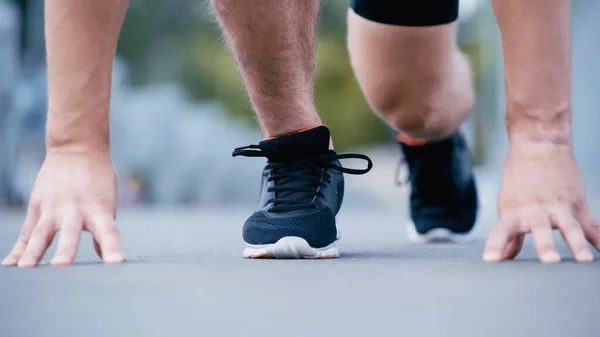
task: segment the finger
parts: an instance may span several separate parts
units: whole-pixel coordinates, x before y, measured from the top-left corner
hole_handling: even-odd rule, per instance
[[[535,220],[528,223],[528,226],[531,230],[532,238],[540,261],[544,263],[555,263],[560,262],[561,258],[555,248],[552,236],[552,229],[549,221],[542,218],[536,218]]]
[[[49,246],[56,232],[51,218],[42,216],[40,220],[36,225],[32,233],[24,253],[18,263],[18,267],[27,268],[36,266]]]
[[[504,259],[508,259],[511,260],[516,258],[520,252],[523,246],[524,239],[524,235],[516,235],[507,245],[504,252],[503,257]]]
[[[582,221],[582,226],[585,238],[600,252],[600,225],[595,221],[593,217],[588,214]]]
[[[564,239],[565,240],[574,256],[575,260],[579,262],[589,262],[593,261],[593,256],[588,246],[580,225],[572,216],[565,215],[567,216],[558,216],[553,218],[554,225],[559,228],[561,234]]]
[[[501,222],[493,227],[490,233],[484,252],[483,260],[486,262],[497,262],[503,259],[503,252],[504,252],[509,241],[511,237],[510,227],[505,224]]]
[[[2,262],[2,266],[16,266],[19,260],[23,255],[27,246],[29,239],[34,228],[39,219],[39,213],[37,207],[30,206],[28,210],[27,215],[19,236],[11,252]]]
[[[99,244],[97,240],[95,239],[93,239],[93,245],[96,252],[98,256],[102,259],[102,252]]]
[[[59,237],[57,250],[54,257],[51,261],[51,265],[61,266],[68,265],[72,263],[75,257],[80,240],[81,235],[81,231],[83,227],[83,218],[74,206],[72,205],[65,208],[61,217]]]
[[[113,219],[108,216],[100,214],[91,215],[87,220],[88,228],[95,240],[97,240],[101,253],[103,261],[109,264],[120,263],[124,261],[125,257],[122,251],[119,232]]]

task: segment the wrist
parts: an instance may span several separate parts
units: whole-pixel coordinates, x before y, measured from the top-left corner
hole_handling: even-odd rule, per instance
[[[545,144],[550,144],[563,147],[572,147],[572,134],[571,109],[566,109],[553,113],[549,111],[529,112],[518,112],[510,109],[514,111],[507,111],[506,120],[506,127],[510,143]]]
[[[73,114],[61,114],[51,111],[48,114],[48,119],[46,131],[46,147],[48,151],[73,152],[110,152],[110,135],[108,119],[108,113],[98,114],[90,114],[84,117]]]
[[[48,144],[46,147],[46,153],[49,154],[74,155],[91,155],[110,156],[111,155],[109,146],[103,146],[93,143],[89,143],[75,142],[73,143],[63,144],[59,145],[55,144]]]
[[[72,153],[110,153],[110,142],[108,132],[106,134],[95,132],[88,133],[82,132],[73,132],[69,133],[65,132],[58,132],[48,129],[46,137],[46,150],[49,152]]]
[[[532,160],[536,160],[535,158],[557,155],[573,155],[573,148],[570,133],[560,129],[560,126],[552,128],[548,128],[538,125],[534,125],[531,127],[519,127],[511,128],[509,132],[509,154],[524,156]]]

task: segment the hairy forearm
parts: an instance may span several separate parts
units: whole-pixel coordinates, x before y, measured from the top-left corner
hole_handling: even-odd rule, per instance
[[[127,0],[82,1],[78,0],[46,0],[45,7],[46,42],[48,69],[48,99],[47,148],[80,147],[88,147],[108,149],[110,141],[109,136],[109,115],[112,66],[115,53],[118,34],[127,8]]]
[[[506,117],[507,128],[511,141],[522,141],[549,142],[571,145],[571,115],[572,111],[571,94],[571,63],[570,0],[494,0],[493,5],[501,32],[504,52],[507,96]]]

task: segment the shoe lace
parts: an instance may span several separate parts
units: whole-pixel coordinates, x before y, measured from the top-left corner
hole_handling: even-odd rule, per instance
[[[268,181],[275,181],[274,186],[269,188],[267,192],[274,192],[276,196],[266,202],[273,205],[268,212],[285,212],[318,207],[311,202],[316,197],[324,198],[324,194],[318,191],[319,186],[324,187],[332,181],[328,170],[335,170],[345,174],[362,175],[370,171],[373,165],[371,159],[365,155],[353,153],[343,154],[338,154],[331,150],[330,154],[298,158],[282,152],[271,150],[261,149],[259,145],[252,145],[234,149],[232,156],[263,157],[270,159],[265,168],[273,173],[269,176]],[[367,169],[355,169],[347,168],[333,164],[335,160],[358,159],[367,161]]]

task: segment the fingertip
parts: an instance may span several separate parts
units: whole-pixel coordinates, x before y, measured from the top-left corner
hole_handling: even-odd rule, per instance
[[[9,256],[2,260],[2,261],[0,264],[5,267],[12,267],[16,265],[17,263],[17,259],[12,256]]]
[[[594,258],[593,254],[589,251],[582,251],[575,255],[575,258],[578,263],[579,262],[585,263],[589,262],[593,262]]]
[[[495,252],[485,252],[483,258],[484,262],[491,263],[499,262],[501,260],[501,256],[499,253]]]
[[[551,264],[555,263],[559,263],[561,260],[561,258],[559,254],[555,252],[550,252],[543,254],[540,258],[541,262]]]
[[[50,264],[54,266],[67,266],[71,264],[72,262],[72,261],[69,257],[65,256],[56,256],[51,260]]]
[[[110,254],[103,258],[104,263],[109,264],[117,264],[121,263],[125,261],[125,256],[122,254]]]
[[[20,259],[17,264],[19,268],[31,268],[36,266],[37,262],[36,260],[30,257],[25,256]]]
[[[499,262],[502,258],[502,253],[510,240],[511,234],[512,229],[505,224],[499,221],[492,229],[486,243],[484,250],[484,260],[491,262]]]

